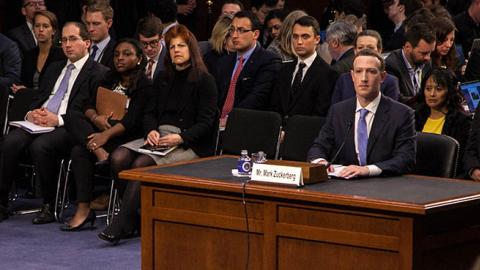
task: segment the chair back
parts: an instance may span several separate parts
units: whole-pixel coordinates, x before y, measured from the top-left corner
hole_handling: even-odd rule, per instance
[[[281,147],[281,158],[285,160],[302,161],[306,161],[307,154],[314,140],[318,135],[320,130],[326,121],[326,117],[315,116],[295,115],[289,118],[288,118],[285,129],[284,141]]]
[[[251,110],[249,109],[234,109],[229,115],[224,134],[222,134],[221,149],[221,154],[231,154],[240,155],[241,150],[246,149],[249,153],[261,151],[266,153],[268,159],[276,159],[278,154],[278,144],[281,127],[281,116],[275,112]]]
[[[456,175],[456,170],[458,161],[459,143],[453,138],[446,135],[442,135],[430,133],[417,132],[416,143],[417,143],[416,166],[415,174],[431,176],[454,178]]]

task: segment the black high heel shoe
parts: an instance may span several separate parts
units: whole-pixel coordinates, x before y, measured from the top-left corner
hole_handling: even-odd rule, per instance
[[[119,235],[117,235],[109,234],[103,231],[104,232],[102,232],[96,235],[101,239],[114,245],[118,244],[118,242],[122,239],[126,239],[131,238],[135,236],[135,231],[128,233],[123,233]]]
[[[85,225],[89,223],[90,223],[90,227],[88,228],[92,229],[94,228],[94,224],[96,219],[96,215],[94,210],[90,210],[90,211],[86,219],[79,225],[75,227],[73,227],[68,224],[62,225],[60,228],[60,230],[65,231],[78,231],[82,230]]]

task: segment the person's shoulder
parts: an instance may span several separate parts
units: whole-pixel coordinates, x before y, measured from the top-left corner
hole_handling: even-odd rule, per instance
[[[399,114],[414,114],[414,110],[410,107],[404,104],[390,98],[390,97],[383,95],[382,94],[381,101],[382,102],[383,102],[392,109],[390,110],[393,111]]]
[[[265,49],[257,44],[257,45],[254,52],[257,56],[267,62],[272,61],[278,61],[278,63],[281,63],[281,61],[280,57],[276,54],[270,51]]]

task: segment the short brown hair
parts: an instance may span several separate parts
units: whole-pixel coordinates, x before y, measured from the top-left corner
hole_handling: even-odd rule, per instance
[[[114,15],[113,8],[108,4],[102,2],[98,2],[98,3],[86,6],[86,12],[101,12],[105,20],[105,21],[112,20]]]
[[[143,36],[147,38],[153,37],[154,36],[158,34],[158,35],[162,35],[163,29],[162,22],[158,17],[154,16],[148,16],[141,18],[138,22],[136,32],[137,32],[137,36],[141,34]]]
[[[380,34],[377,31],[368,29],[363,31],[358,34],[357,35],[354,42],[354,47],[358,46],[357,45],[358,38],[364,36],[369,36],[375,38],[377,41],[377,48],[380,52],[381,51],[383,50],[382,39]]]
[[[73,25],[77,27],[79,30],[79,35],[82,39],[83,40],[91,40],[88,33],[86,26],[82,23],[74,21],[68,21],[70,22],[66,22],[63,27],[64,28],[69,25]]]
[[[380,61],[380,65],[379,69],[382,73],[385,69],[385,62],[382,56],[377,52],[371,49],[363,49],[356,54],[353,60],[353,64],[357,58],[361,56],[371,56],[376,58]]]

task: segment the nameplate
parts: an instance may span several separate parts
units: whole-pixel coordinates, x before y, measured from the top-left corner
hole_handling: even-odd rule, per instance
[[[300,167],[285,166],[268,164],[263,163],[263,164],[254,163],[252,169],[251,180],[256,181],[272,183],[283,184],[290,185],[303,186],[303,179],[302,168]]]

